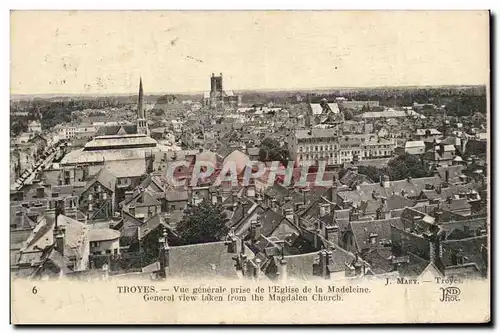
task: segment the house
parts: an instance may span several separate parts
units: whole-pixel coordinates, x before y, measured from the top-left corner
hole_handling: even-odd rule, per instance
[[[120,252],[120,245],[119,241],[120,237],[120,232],[118,231],[106,228],[94,228],[89,230],[90,254],[95,255],[102,255],[109,254],[118,255]]]
[[[398,218],[392,218],[368,221],[351,221],[348,230],[342,235],[342,244],[347,251],[363,254],[372,249],[377,249],[381,247],[391,247],[391,226],[402,228],[402,224],[401,219],[397,217]]]
[[[57,277],[72,272],[87,270],[89,265],[89,229],[87,225],[60,214],[58,210],[49,210],[37,224],[19,251],[19,255],[15,264],[11,269],[15,276],[28,277]]]
[[[443,143],[439,143],[425,152],[423,156],[423,160],[430,166],[449,166],[453,164],[453,161],[456,156],[456,149],[455,145],[448,145]]]
[[[134,217],[139,220],[146,221],[157,214],[161,212],[162,206],[160,202],[155,198],[155,194],[147,190],[143,189],[139,189],[138,191],[131,194],[127,194],[128,198],[122,203],[122,211],[126,212],[130,215]]]
[[[407,141],[404,146],[404,150],[401,151],[403,152],[398,152],[398,154],[420,155],[425,153],[425,143],[422,141]]]
[[[105,168],[102,168],[93,179],[88,181],[79,198],[79,208],[90,220],[103,219],[109,219],[114,216],[115,206],[115,201],[114,199],[116,183],[116,177]]]
[[[417,129],[414,135],[415,139],[418,140],[427,139],[431,138],[434,139],[438,139],[442,137],[442,133],[436,129],[432,128],[428,128],[426,129]]]

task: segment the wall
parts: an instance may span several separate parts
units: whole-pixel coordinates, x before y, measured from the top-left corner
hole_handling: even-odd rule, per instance
[[[98,246],[96,246],[96,242],[91,242],[90,245],[90,253],[95,255],[98,251],[98,254],[106,254],[106,250],[110,250],[111,254],[115,254],[115,249],[118,254],[119,254],[119,248],[120,246],[119,239],[116,239],[112,240],[98,241]]]

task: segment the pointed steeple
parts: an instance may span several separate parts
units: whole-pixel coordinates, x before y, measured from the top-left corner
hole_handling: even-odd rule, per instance
[[[143,105],[143,91],[142,80],[142,76],[140,79],[139,91],[138,102],[137,113],[138,111],[138,117],[139,119],[143,119],[145,118],[144,114]]]
[[[149,136],[149,131],[146,118],[145,117],[145,113],[143,107],[143,94],[142,77],[140,78],[139,91],[138,101],[137,112],[137,133],[140,134],[145,134]]]

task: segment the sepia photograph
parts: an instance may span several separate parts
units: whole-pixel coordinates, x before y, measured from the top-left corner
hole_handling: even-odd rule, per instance
[[[111,11],[70,10],[53,11],[17,10],[10,11],[10,296],[12,324],[360,324],[389,323],[489,323],[490,315],[491,242],[490,225],[490,12],[485,11]]]

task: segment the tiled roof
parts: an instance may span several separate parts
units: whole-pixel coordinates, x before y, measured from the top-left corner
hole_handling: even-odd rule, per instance
[[[237,274],[234,261],[231,257],[235,254],[228,253],[228,246],[223,242],[217,242],[213,243],[197,244],[184,246],[170,247],[170,264],[169,275],[175,277],[214,278],[218,277],[237,278]]]
[[[131,124],[125,124],[121,125],[117,123],[113,123],[111,124],[107,124],[100,126],[96,134],[96,136],[100,136],[115,135],[121,132],[120,131],[121,129],[123,131],[127,134],[136,134],[137,132],[137,125]]]
[[[280,225],[281,221],[285,219],[282,215],[276,212],[271,209],[268,209],[262,213],[260,217],[262,224],[261,233],[265,236],[270,236],[276,229]]]
[[[93,180],[89,181],[86,186],[82,192],[83,193],[85,193],[95,182],[99,182],[100,184],[108,189],[114,193],[115,191],[116,178],[110,171],[105,168],[102,168],[96,175]]]
[[[403,227],[403,225],[400,218],[391,218],[387,219],[368,221],[352,221],[350,224],[350,228],[353,233],[358,251],[375,246],[370,244],[369,237],[371,233],[377,234],[376,243],[377,246],[380,241],[384,240],[388,241],[391,240],[391,226],[395,226],[401,228]]]
[[[378,247],[369,250],[361,256],[363,259],[370,264],[370,269],[376,274],[381,274],[393,271],[392,256],[391,247]]]
[[[89,240],[90,242],[97,241],[103,241],[112,240],[120,238],[120,232],[118,231],[107,228],[91,228],[89,232]]]
[[[310,279],[314,277],[314,265],[318,256],[317,251],[312,253],[304,254],[288,256],[284,256],[287,262],[287,273],[289,277],[300,279]]]
[[[127,160],[126,162],[120,161],[107,161],[104,168],[105,168],[112,174],[119,178],[126,177],[137,177],[146,174],[146,159],[135,159],[133,160]]]
[[[452,261],[452,254],[454,253],[465,256],[464,263],[476,263],[480,270],[484,273],[488,269],[487,257],[484,256],[485,248],[488,244],[487,235],[475,237],[459,240],[447,240],[443,242],[443,254],[442,261],[445,266],[450,266],[454,265]]]

